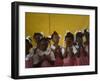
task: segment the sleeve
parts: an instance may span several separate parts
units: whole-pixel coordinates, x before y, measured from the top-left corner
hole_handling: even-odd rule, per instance
[[[36,53],[33,57],[33,64],[38,64],[39,62],[39,57]]]
[[[34,50],[37,48],[31,48],[30,51],[30,56],[34,57],[33,58],[33,64],[38,64],[39,62],[39,58],[38,54],[34,54]]]
[[[51,49],[55,50],[56,49],[55,46],[51,45]]]
[[[65,50],[62,46],[61,48],[62,56],[64,56]]]
[[[74,45],[73,48],[73,53],[76,54],[78,52],[76,48],[75,47]]]
[[[54,51],[51,51],[50,56],[51,60],[54,61],[55,61],[55,56],[53,52]]]
[[[29,51],[31,56],[35,55],[34,54],[34,48],[31,48],[30,51]]]
[[[31,58],[34,56],[32,55],[34,54],[30,53],[25,57],[26,62],[27,61]]]

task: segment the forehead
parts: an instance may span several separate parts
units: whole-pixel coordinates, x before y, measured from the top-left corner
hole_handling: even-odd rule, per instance
[[[54,33],[53,38],[58,38],[59,37],[56,33],[55,35]]]
[[[70,37],[66,37],[65,40],[72,40],[72,38]]]
[[[39,42],[41,43],[39,44],[47,44],[49,42],[45,40],[43,40]]]
[[[75,38],[80,39],[83,37],[78,36]]]
[[[36,37],[41,37],[43,36],[38,34],[36,35],[34,36]]]

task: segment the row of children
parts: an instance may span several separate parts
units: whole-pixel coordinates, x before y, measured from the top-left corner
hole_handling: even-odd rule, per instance
[[[34,33],[33,38],[35,41],[37,45],[36,46],[32,46],[32,44],[30,40],[31,39],[26,39],[26,51],[25,62],[25,66],[26,68],[39,67],[46,67],[63,66],[74,66],[85,65],[89,65],[89,32],[85,30],[84,29],[84,33],[80,32],[77,32],[75,36],[76,40],[74,42],[74,36],[71,32],[67,32],[66,36],[65,37],[65,42],[66,46],[65,48],[59,45],[59,39],[60,39],[59,35],[55,30],[51,36],[51,38],[44,37],[41,33]],[[86,40],[84,43],[83,40],[83,35],[86,39]],[[51,39],[53,42],[53,43],[51,46],[50,43]]]

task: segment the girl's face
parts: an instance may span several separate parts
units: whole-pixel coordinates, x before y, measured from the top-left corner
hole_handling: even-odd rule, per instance
[[[48,41],[41,41],[39,47],[40,50],[45,51],[46,51],[46,50],[48,46]]]
[[[71,38],[69,37],[68,36],[65,40],[66,46],[69,46],[67,47],[72,46],[73,42]]]
[[[83,39],[81,37],[77,37],[76,41],[77,41],[79,45],[80,43],[80,46],[83,42]]]
[[[42,37],[41,35],[36,35],[34,38],[36,43],[38,43]]]
[[[59,36],[57,35],[53,35],[52,42],[53,40],[53,42],[58,44],[59,42]]]

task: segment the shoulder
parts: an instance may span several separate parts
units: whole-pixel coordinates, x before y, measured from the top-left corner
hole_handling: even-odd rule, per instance
[[[25,59],[26,61],[30,59],[32,56],[33,58],[33,55],[29,53],[30,54],[26,55]]]
[[[65,48],[61,46],[60,46],[62,54],[66,53],[65,52]]]
[[[30,50],[30,52],[33,52],[36,48],[37,47],[32,47]]]
[[[51,48],[46,48],[48,49],[44,52],[48,55],[52,52]]]
[[[50,48],[54,50],[55,50],[56,47],[53,45],[52,44]]]

